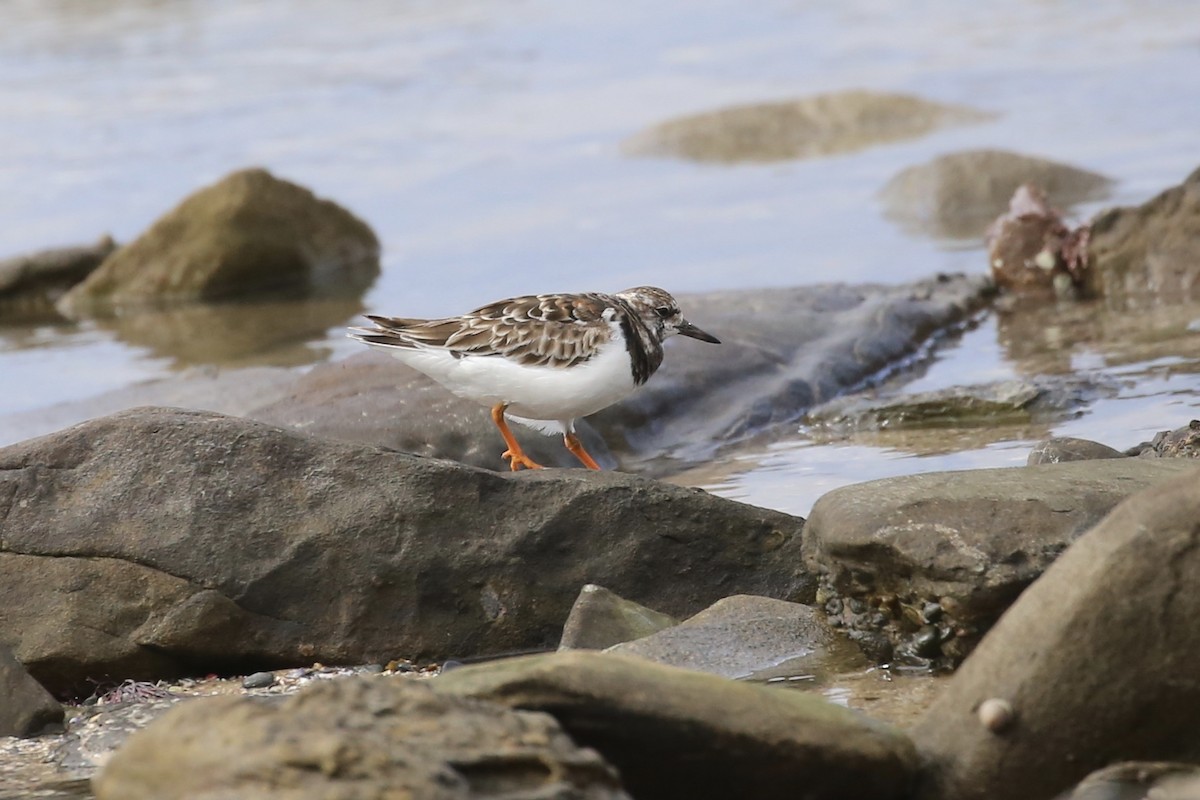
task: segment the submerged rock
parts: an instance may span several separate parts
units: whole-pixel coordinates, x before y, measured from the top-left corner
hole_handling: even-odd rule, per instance
[[[811,600],[816,582],[799,567],[802,519],[619,473],[564,470],[501,474],[375,448],[309,437],[243,419],[169,409],[138,409],[0,450],[0,586],[5,604],[0,633],[35,677],[56,690],[78,689],[87,679],[158,678],[182,673],[235,672],[304,663],[382,663],[398,655],[423,658],[494,654],[552,646],[585,575],[670,614],[687,615],[728,594],[744,592]]]
[[[665,121],[625,141],[624,150],[633,155],[672,156],[700,162],[732,163],[778,161],[850,152],[881,144],[919,137],[939,128],[989,119],[992,115],[968,107],[942,104],[907,95],[855,90],[813,96],[796,100],[731,107]]]
[[[513,659],[460,669],[437,680],[436,691],[492,701],[512,708],[551,713],[576,742],[596,749],[619,770],[625,786],[634,797],[661,800],[747,797],[792,800],[799,794],[810,800],[829,798],[906,798],[917,765],[911,745],[902,732],[811,694],[734,681],[624,656],[577,651]]]
[[[628,800],[615,771],[592,750],[576,746],[549,715],[519,711],[434,692],[429,685],[409,680],[375,677],[323,682],[281,701],[226,697],[195,700],[180,705],[129,739],[92,783],[98,800],[167,800],[202,797],[243,798],[322,798],[336,800],[372,797],[415,797],[445,800],[498,797],[524,800],[566,796],[583,800]]]
[[[121,307],[248,296],[265,291],[288,291],[301,294],[355,296],[369,287],[379,272],[379,242],[367,224],[331,201],[319,199],[304,187],[276,178],[263,169],[248,169],[232,173],[220,181],[189,196],[136,239],[122,247],[58,302],[59,309],[70,316],[104,314]]]
[[[1200,471],[1186,468],[1181,476],[1130,497],[1089,532],[1082,536],[1014,603],[954,675],[912,733],[929,765],[919,796],[923,800],[1023,800],[1030,797],[1053,797],[1102,766],[1127,760],[1195,762],[1200,756],[1194,710],[1200,702],[1200,685],[1192,677],[1200,656],[1200,593],[1194,590],[1200,569]],[[991,697],[1004,699],[1012,705],[1015,722],[999,735],[980,724],[973,711]],[[1107,465],[1137,463],[1132,460],[1094,462]]]
[[[1054,205],[1067,208],[1079,203],[1101,199],[1107,194],[1112,181],[1102,175],[1044,159],[1000,150],[978,150],[959,152],[941,156],[925,164],[909,167],[892,178],[880,192],[886,214],[905,228],[937,237],[972,239],[982,236],[990,223],[1005,210],[1014,194],[1022,184],[1031,183],[1041,187]]]

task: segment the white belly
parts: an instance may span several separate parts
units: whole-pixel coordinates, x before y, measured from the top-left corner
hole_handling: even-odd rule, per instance
[[[489,407],[504,403],[513,418],[545,432],[569,430],[571,420],[594,413],[628,396],[635,388],[629,358],[623,341],[618,334],[593,357],[570,367],[524,366],[500,356],[466,356],[456,358],[444,350],[383,347],[390,354],[412,367],[426,374],[455,394]],[[559,424],[540,425],[539,421]]]

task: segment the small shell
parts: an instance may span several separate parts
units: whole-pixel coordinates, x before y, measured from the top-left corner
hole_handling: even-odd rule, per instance
[[[979,705],[976,713],[982,725],[989,731],[993,733],[1000,733],[1011,725],[1015,717],[1014,709],[1008,701],[997,698],[989,698]]]

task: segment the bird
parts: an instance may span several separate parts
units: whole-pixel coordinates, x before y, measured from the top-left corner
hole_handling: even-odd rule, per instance
[[[527,295],[500,300],[458,316],[427,319],[365,315],[374,327],[350,327],[348,336],[386,352],[433,379],[454,394],[490,408],[492,419],[508,448],[502,453],[512,471],[543,468],[524,452],[507,423],[509,419],[547,434],[562,433],[565,447],[588,469],[601,469],[576,435],[574,422],[626,398],[652,376],[664,361],[663,340],[676,334],[714,344],[721,341],[685,319],[675,298],[662,288],[643,286],[612,293],[589,292]]]

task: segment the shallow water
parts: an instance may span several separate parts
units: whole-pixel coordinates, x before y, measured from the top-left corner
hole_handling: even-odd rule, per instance
[[[385,270],[364,305],[397,314],[442,314],[517,292],[658,283],[679,291],[809,283],[827,279],[904,281],[942,270],[983,270],[982,250],[970,243],[934,241],[907,233],[882,217],[875,193],[897,171],[946,151],[999,146],[1072,163],[1114,177],[1113,202],[1136,202],[1179,180],[1200,161],[1200,106],[1194,102],[1200,54],[1200,19],[1187,2],[1069,4],[1036,0],[987,7],[934,0],[888,4],[853,2],[829,6],[792,0],[559,4],[541,0],[500,4],[471,0],[361,2],[352,15],[328,0],[79,3],[12,0],[0,4],[0,106],[0,255],[93,240],[103,231],[127,241],[187,193],[237,168],[258,163],[340,202],[367,219],[383,239]],[[621,155],[623,138],[672,116],[725,106],[861,87],[908,93],[997,113],[993,120],[835,157],[763,165],[715,166]],[[0,329],[0,416],[160,376],[181,365],[145,342],[110,326],[88,324]],[[348,351],[338,320],[298,333],[313,360]],[[279,363],[296,363],[298,346],[280,343]],[[997,375],[1014,368],[1002,358]]]

